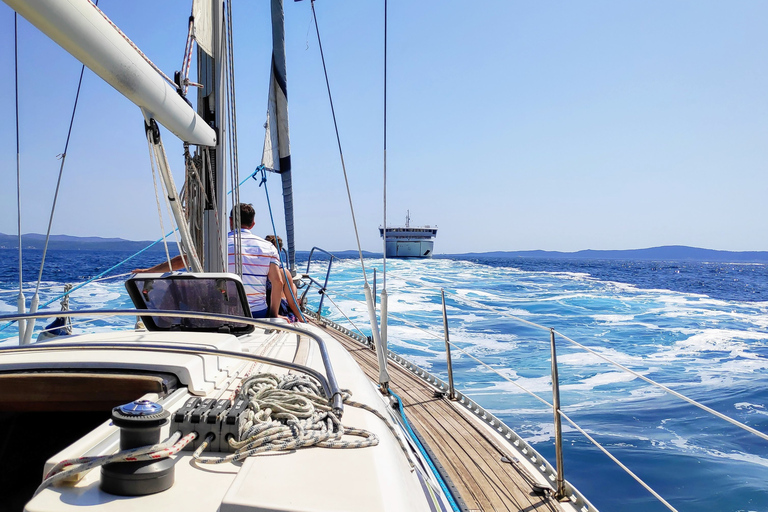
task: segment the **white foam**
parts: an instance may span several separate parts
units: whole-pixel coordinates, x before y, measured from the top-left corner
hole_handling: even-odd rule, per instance
[[[607,372],[583,379],[579,384],[566,384],[560,386],[561,390],[592,390],[597,387],[623,382],[627,382],[637,379],[634,375],[623,372]]]
[[[591,316],[597,321],[612,324],[625,324],[630,322],[635,319],[635,314],[598,314]]]

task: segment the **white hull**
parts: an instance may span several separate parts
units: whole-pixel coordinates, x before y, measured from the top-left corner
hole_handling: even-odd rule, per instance
[[[386,244],[386,254],[387,258],[432,258],[433,255],[434,241],[412,240],[402,240],[390,241],[388,240]]]
[[[386,257],[391,258],[432,258],[434,251],[434,239],[437,234],[437,227],[426,226],[422,227],[411,227],[407,225],[404,227],[388,227],[386,230]],[[380,236],[385,237],[384,229],[380,227]]]

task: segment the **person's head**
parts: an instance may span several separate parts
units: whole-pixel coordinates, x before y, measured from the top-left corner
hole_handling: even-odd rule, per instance
[[[278,250],[278,251],[282,251],[283,245],[281,237],[277,236],[276,240],[274,235],[266,235],[265,240],[273,244]]]
[[[239,203],[240,217],[241,228],[249,229],[253,227],[255,223],[255,211],[252,205],[244,203]],[[234,207],[230,212],[230,227],[234,229]]]

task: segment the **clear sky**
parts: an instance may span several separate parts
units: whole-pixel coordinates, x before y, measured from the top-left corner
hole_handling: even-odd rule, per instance
[[[439,225],[436,253],[514,250],[628,249],[677,244],[725,250],[768,250],[768,1],[529,1],[389,0],[388,201],[390,224],[402,223],[409,208],[413,224]],[[154,240],[160,233],[141,113],[127,100],[87,70],[52,233]],[[316,6],[363,249],[381,251],[383,140],[383,1],[317,0]],[[309,2],[286,1],[289,106],[298,248],[353,249],[355,243]],[[19,23],[19,67],[23,232],[45,232],[77,83],[80,64],[22,19]],[[267,0],[234,0],[240,175],[248,175],[260,162],[267,96],[271,35]],[[169,76],[180,67],[191,1],[145,1],[101,0],[100,6]],[[16,233],[13,49],[13,12],[0,3],[0,86],[5,122],[0,125],[0,233]],[[263,189],[252,182],[242,186],[242,198],[257,205],[259,235],[270,231]],[[167,131],[162,132],[178,183],[183,181],[182,145]],[[281,223],[279,179],[270,175],[269,191]]]

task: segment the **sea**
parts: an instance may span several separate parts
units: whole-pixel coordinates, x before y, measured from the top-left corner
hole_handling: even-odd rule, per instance
[[[554,328],[562,411],[580,428],[679,511],[768,511],[768,442],[638,377],[645,377],[758,431],[768,433],[768,265],[713,262],[441,257],[429,260],[386,260],[389,348],[447,381],[442,298],[444,294],[455,385],[515,430],[554,465],[555,457],[552,402],[550,328]],[[132,307],[124,286],[125,273],[163,261],[164,253],[147,252],[114,269],[130,252],[49,251],[41,285],[41,300],[56,310],[65,283],[78,284],[107,273],[71,293],[71,309]],[[641,511],[669,510],[573,426],[563,419],[564,476],[600,511]],[[364,276],[359,259],[333,259],[325,295],[312,285],[307,294],[309,306],[348,328],[371,335],[363,288],[366,279],[379,296],[385,284],[382,258],[366,258]],[[18,289],[17,251],[0,249],[0,315],[15,312]],[[298,267],[323,283],[329,261],[307,262],[305,254],[298,259]],[[25,251],[24,282],[36,282],[40,251]],[[91,332],[109,328],[106,320],[74,325],[77,332]],[[15,326],[0,321],[0,337],[15,335]],[[35,289],[27,283],[25,291],[28,301]]]

